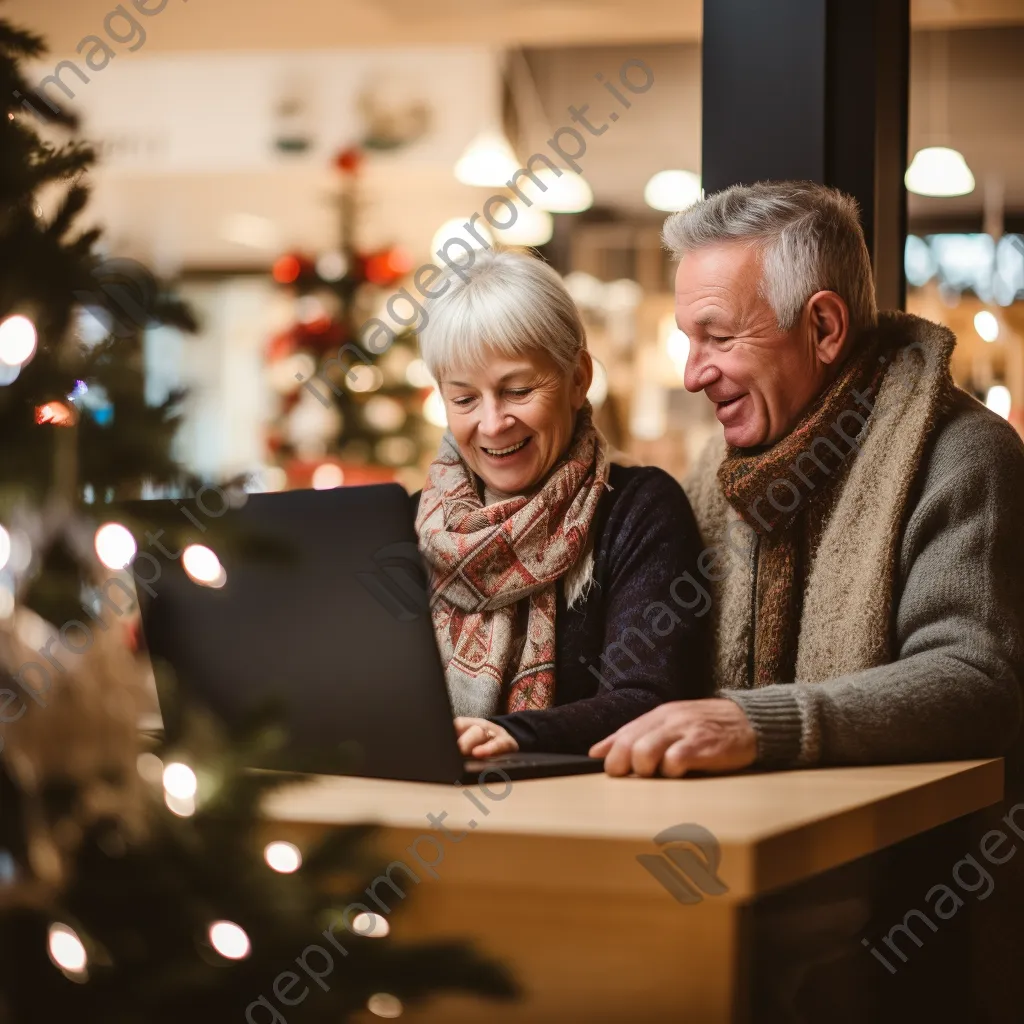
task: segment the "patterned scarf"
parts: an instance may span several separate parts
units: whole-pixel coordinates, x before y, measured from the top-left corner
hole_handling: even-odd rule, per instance
[[[728,448],[717,475],[726,499],[760,538],[755,593],[755,622],[752,685],[756,687],[794,679],[802,597],[809,569],[830,508],[851,457],[859,449],[857,439],[865,425],[869,404],[876,395],[890,358],[879,331],[862,337],[858,350],[847,361],[837,377],[789,434],[766,449]]]
[[[579,411],[571,444],[537,491],[484,506],[476,481],[450,433],[445,434],[420,499],[416,521],[420,548],[430,569],[432,619],[455,715],[475,717],[549,707],[554,703],[556,638],[556,583],[583,557],[594,516],[608,478],[607,444],[593,424],[589,402]]]

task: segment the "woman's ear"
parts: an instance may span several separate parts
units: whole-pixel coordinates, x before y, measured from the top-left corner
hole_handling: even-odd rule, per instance
[[[808,301],[809,323],[811,339],[820,361],[828,366],[835,363],[843,354],[849,333],[849,314],[847,304],[836,292],[827,290],[815,293]]]
[[[593,360],[588,350],[582,349],[578,354],[576,366],[573,371],[571,389],[571,399],[574,412],[579,410],[585,404],[587,394],[593,380]]]

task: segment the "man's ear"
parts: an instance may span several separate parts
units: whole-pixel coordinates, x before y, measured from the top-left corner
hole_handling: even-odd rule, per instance
[[[582,349],[579,354],[572,376],[572,398],[574,411],[578,411],[584,404],[593,379],[593,363],[592,358],[588,350]]]
[[[821,362],[827,365],[835,363],[844,353],[849,331],[849,312],[845,301],[834,291],[825,290],[815,293],[808,301],[809,326],[812,341]]]

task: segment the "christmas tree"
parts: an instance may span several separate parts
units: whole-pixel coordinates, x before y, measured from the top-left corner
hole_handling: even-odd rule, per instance
[[[146,402],[142,347],[146,328],[158,322],[193,328],[189,311],[139,264],[101,257],[99,231],[75,229],[89,195],[83,178],[95,158],[84,143],[49,141],[76,121],[29,91],[18,62],[44,52],[41,40],[0,20],[0,502],[0,1023],[23,1024],[76,1020],[88,1024],[168,1024],[186,1015],[201,1024],[236,1019],[264,1020],[281,973],[337,929],[346,949],[329,984],[319,984],[286,1019],[338,1022],[364,1006],[383,1016],[396,1016],[400,1001],[447,989],[509,997],[514,987],[504,971],[461,945],[402,945],[376,929],[350,928],[342,909],[359,900],[374,872],[367,828],[338,829],[305,850],[273,840],[259,812],[268,791],[292,778],[244,768],[282,740],[273,722],[229,738],[194,708],[178,709],[186,726],[172,749],[138,731],[143,660],[134,652],[131,603],[110,607],[110,582],[132,597],[118,571],[132,568],[136,533],[164,525],[143,522],[134,499],[156,493],[185,496],[201,484],[175,463],[170,451],[181,395]]]
[[[270,453],[292,486],[330,486],[393,479],[404,469],[416,466],[428,445],[436,443],[422,411],[434,385],[418,356],[414,327],[418,313],[404,300],[393,300],[396,287],[412,268],[412,260],[399,246],[366,251],[359,241],[360,181],[374,149],[394,149],[409,143],[424,126],[423,120],[408,116],[404,133],[387,135],[371,125],[363,142],[340,151],[334,162],[337,175],[338,248],[317,257],[292,251],[281,256],[273,265],[273,278],[293,297],[296,322],[272,338],[267,348],[267,373],[271,386],[280,396],[280,407],[270,426],[267,440]]]

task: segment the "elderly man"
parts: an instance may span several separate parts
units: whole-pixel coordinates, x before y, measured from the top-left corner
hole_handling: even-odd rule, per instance
[[[662,704],[593,746],[609,774],[682,776],[688,771],[941,760],[1003,755],[1020,730],[1024,588],[1024,446],[1009,424],[953,385],[948,368],[955,339],[946,328],[903,313],[877,313],[868,254],[853,199],[812,183],[765,183],[727,189],[668,219],[663,237],[679,262],[676,280],[676,322],[691,340],[684,385],[711,400],[725,432],[708,446],[687,488],[707,549],[699,564],[707,580],[716,639],[715,698]]]

